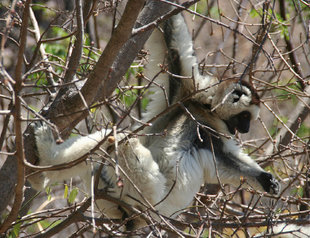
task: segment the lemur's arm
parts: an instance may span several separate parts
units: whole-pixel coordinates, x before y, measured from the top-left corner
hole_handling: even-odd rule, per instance
[[[203,157],[202,163],[205,170],[205,180],[209,183],[216,183],[228,184],[232,185],[236,187],[240,186],[241,184],[246,187],[250,187],[256,190],[263,191],[273,194],[278,194],[280,189],[280,185],[273,175],[265,171],[250,157],[242,152],[237,146],[233,145],[225,145],[227,146],[236,147],[229,149],[237,154],[234,155],[233,153],[226,154],[224,153],[220,156],[213,158],[213,155],[211,151],[202,149],[198,151],[202,159]],[[214,163],[216,159],[217,167]],[[228,143],[233,143],[233,140]]]
[[[165,59],[166,57],[167,48],[165,44],[163,33],[159,29],[155,29],[146,43],[145,48],[148,53],[148,63],[145,68],[144,73],[147,78],[153,81],[149,90],[153,93],[149,95],[150,102],[148,103],[146,112],[143,115],[143,119],[145,122],[151,119],[158,114],[164,110],[167,106],[169,99],[169,78],[168,74],[162,71],[164,66],[166,63]]]
[[[204,95],[201,97],[201,93],[197,93],[192,97],[197,99],[204,104],[210,103],[216,91],[216,85],[218,82],[218,78],[205,74],[201,74],[199,71],[199,67],[198,60],[195,54],[194,45],[192,40],[192,36],[188,29],[183,17],[180,13],[168,19],[164,26],[165,39],[169,54],[169,68],[171,73],[182,76],[181,78],[175,77],[170,77],[170,99],[172,102],[176,102],[181,99],[180,95],[186,96],[184,95],[192,94],[196,91],[203,91]]]
[[[169,50],[169,58],[170,56],[169,62],[172,66],[172,73],[188,77],[194,76],[195,78],[200,76],[198,69],[198,63],[196,55],[195,57],[194,47],[191,35],[189,31],[182,15],[181,14],[177,14],[168,19],[164,26],[165,36],[166,45]]]
[[[146,113],[143,114],[143,120],[147,121],[167,108],[167,104],[174,102],[181,98],[175,98],[177,89],[182,88],[194,89],[192,77],[195,79],[195,88],[208,88],[210,84],[214,84],[214,78],[207,76],[202,76],[199,72],[198,65],[198,61],[194,51],[194,47],[191,35],[183,18],[182,14],[178,14],[173,16],[164,23],[163,23],[159,29],[155,29],[146,43],[145,48],[148,52],[149,56],[148,63],[144,71],[145,76],[149,79],[154,81],[150,89],[154,93],[149,96],[150,101],[147,107]],[[161,66],[167,66],[170,73],[184,77],[183,79],[177,78],[174,80],[172,76],[164,72],[157,74],[162,70]],[[185,86],[176,85],[174,84],[182,84]]]

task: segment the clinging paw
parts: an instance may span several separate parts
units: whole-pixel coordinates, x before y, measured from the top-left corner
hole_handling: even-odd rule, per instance
[[[38,144],[47,144],[54,143],[55,141],[53,136],[52,131],[48,125],[44,122],[40,121],[38,122],[36,122],[34,126],[34,131],[37,145]]]
[[[55,155],[54,150],[56,143],[54,139],[52,131],[46,122],[36,122],[34,125],[34,131],[36,144],[39,160],[38,164],[41,165],[49,165],[54,155]]]
[[[267,192],[273,194],[278,194],[280,190],[280,186],[279,182],[275,179],[273,175],[267,172],[262,172],[257,178],[261,185],[264,189]]]

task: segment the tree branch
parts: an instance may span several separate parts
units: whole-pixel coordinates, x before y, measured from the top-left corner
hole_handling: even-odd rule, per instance
[[[290,114],[291,116],[286,124],[286,127],[283,126],[277,134],[275,140],[274,138],[275,144],[271,143],[267,148],[265,152],[267,156],[268,155],[271,155],[273,152],[275,148],[281,150],[280,146],[283,147],[287,146],[290,142],[294,134],[290,132],[296,133],[296,129],[297,130],[299,125],[306,119],[309,114],[310,96],[309,98],[310,92],[310,86],[307,86],[304,90],[306,96],[304,101],[300,100],[297,104],[293,112]],[[289,128],[290,130],[286,129]]]
[[[121,48],[130,36],[133,27],[139,12],[144,4],[143,0],[137,1],[129,1],[126,6],[126,8],[119,23],[112,36],[90,75],[87,81],[81,90],[81,93],[85,101],[88,105],[92,104],[95,100],[96,93],[102,84],[108,84],[115,81],[110,78],[111,74],[111,67],[113,62]],[[67,90],[65,94],[58,94],[48,111],[41,113],[48,118],[59,127],[60,131],[63,131],[63,135],[66,136],[76,124],[87,116],[87,111],[83,112],[79,112],[86,107],[78,92],[72,92],[72,90]],[[66,120],[58,116],[64,113],[72,115],[66,116]],[[133,59],[136,55],[134,53]],[[130,63],[127,68],[129,67]]]
[[[306,86],[306,85],[303,79],[302,71],[299,65],[296,54],[295,55],[293,44],[290,39],[289,35],[286,35],[285,33],[284,38],[286,44],[286,48],[288,52],[289,56],[289,58],[292,64],[292,68],[300,77],[299,79],[297,76],[297,79],[301,86],[302,90],[304,90]],[[280,0],[279,2],[280,12],[281,18],[285,21],[287,21],[286,14],[285,0]]]
[[[83,43],[84,29],[84,24],[83,15],[82,4],[81,0],[75,0],[76,10],[77,31],[76,38],[71,56],[68,63],[67,70],[64,77],[64,83],[67,83],[72,81],[74,76],[75,76],[82,54]],[[67,88],[62,88],[59,93],[61,94],[62,93],[62,89],[67,90]]]
[[[37,238],[47,238],[57,234],[64,229],[70,225],[76,222],[83,220],[83,213],[87,210],[91,203],[91,198],[88,198],[77,210],[73,212],[62,222],[51,229],[36,236],[34,237]]]
[[[17,159],[17,180],[15,190],[15,196],[13,205],[9,215],[0,227],[0,234],[5,232],[11,225],[16,219],[23,200],[23,191],[25,180],[25,169],[23,161],[24,161],[24,151],[23,136],[21,126],[21,108],[20,93],[22,89],[22,73],[24,56],[24,52],[26,47],[27,33],[28,21],[30,13],[29,9],[31,0],[27,0],[25,3],[23,12],[21,29],[20,34],[20,45],[18,53],[17,64],[15,70],[15,75],[14,96],[14,107],[13,112],[15,128],[15,139],[16,149],[15,156]]]

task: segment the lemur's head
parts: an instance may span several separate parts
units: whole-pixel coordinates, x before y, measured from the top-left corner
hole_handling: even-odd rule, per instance
[[[204,121],[215,129],[220,132],[233,134],[237,131],[241,133],[248,133],[250,126],[251,119],[257,119],[260,110],[259,106],[260,102],[259,97],[253,87],[249,83],[235,79],[226,80],[221,82],[216,78],[209,78],[201,78],[199,81],[199,85],[195,88],[199,90],[198,93],[193,96],[193,102],[201,106],[196,108],[196,115],[200,115],[200,120]],[[206,85],[202,85],[205,81]]]
[[[244,81],[240,81],[239,79],[234,79],[225,81],[219,84],[216,92],[214,96],[212,97],[211,110],[215,112],[218,116],[218,117],[224,121],[230,133],[234,134],[236,130],[242,133],[248,133],[250,126],[250,121],[253,119],[257,119],[260,110],[259,106],[260,100],[258,95],[252,86],[248,83]]]

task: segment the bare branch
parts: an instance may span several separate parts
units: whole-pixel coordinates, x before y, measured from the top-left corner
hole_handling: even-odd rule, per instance
[[[23,12],[21,29],[20,34],[20,45],[18,53],[17,64],[15,70],[15,80],[16,82],[14,86],[14,109],[13,113],[15,126],[15,134],[16,138],[15,141],[16,147],[16,151],[15,155],[17,159],[17,178],[15,190],[15,196],[13,205],[9,215],[4,222],[0,225],[0,234],[5,232],[16,219],[23,200],[24,195],[23,191],[25,180],[25,169],[23,161],[24,161],[24,150],[23,135],[21,125],[21,108],[20,93],[22,89],[22,73],[24,56],[24,52],[26,47],[27,31],[29,17],[30,11],[29,13],[30,4],[31,0],[27,0],[25,3]]]
[[[74,76],[75,76],[82,54],[83,43],[84,29],[84,23],[82,5],[82,1],[80,0],[75,0],[76,10],[77,31],[76,38],[71,56],[68,63],[67,70],[64,77],[64,83],[67,83],[72,81]],[[63,94],[62,90],[60,90],[59,94]]]
[[[292,69],[301,77],[297,77],[303,91],[305,89],[306,85],[303,79],[303,76],[302,71],[300,68],[297,57],[294,51],[294,47],[290,39],[290,36],[289,36],[285,34],[284,39],[286,43],[286,48],[289,55],[289,58],[292,64]],[[286,11],[285,2],[284,0],[280,0],[279,3],[280,10],[280,14],[283,20],[285,21],[287,20],[286,15]]]

